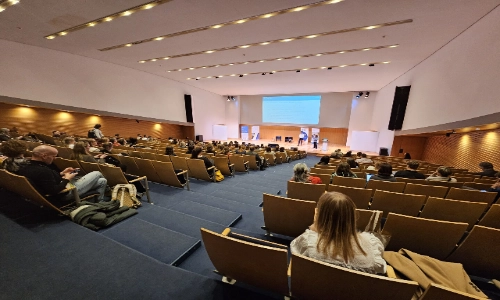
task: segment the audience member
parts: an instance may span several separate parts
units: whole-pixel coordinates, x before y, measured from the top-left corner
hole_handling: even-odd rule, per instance
[[[411,157],[410,153],[405,153],[404,156],[405,161],[406,160],[410,160],[411,158]]]
[[[0,151],[1,155],[5,157],[2,162],[2,168],[10,172],[14,173],[18,171],[21,165],[26,163],[24,156],[24,154],[27,149],[25,142],[13,139],[3,142],[0,146]]]
[[[214,149],[214,148],[213,144],[209,144],[206,149],[206,153],[210,153],[215,155],[216,153]]]
[[[406,170],[398,171],[394,174],[394,177],[399,177],[411,179],[425,179],[426,177],[424,174],[417,172],[417,170],[419,166],[419,162],[414,160],[411,160],[407,162],[407,166]]]
[[[207,169],[214,166],[214,165],[213,161],[206,157],[200,155],[202,151],[202,148],[198,146],[196,146],[192,151],[191,155],[191,159],[199,159],[203,160],[206,168],[210,176],[213,176],[214,174],[214,169],[209,170]]]
[[[91,155],[88,151],[89,147],[86,147],[86,144],[83,142],[79,142],[74,145],[73,152],[70,157],[70,159],[80,161],[88,162],[93,163],[97,163],[97,162],[93,155]]]
[[[75,144],[75,139],[71,137],[65,137],[63,141],[66,147],[72,149],[73,149],[73,148]]]
[[[389,181],[393,182],[397,181],[395,177],[393,176],[392,171],[392,166],[388,163],[384,162],[380,164],[378,171],[378,173],[371,176],[370,180],[376,180]]]
[[[371,164],[374,162],[370,159],[366,157],[368,156],[364,153],[362,153],[361,156],[362,157],[355,160],[358,164]]]
[[[195,147],[194,145],[189,145],[187,148],[186,154],[192,154],[193,151]]]
[[[174,153],[173,148],[172,146],[167,146],[165,150],[165,155],[178,156]]]
[[[430,181],[434,181],[453,182],[457,182],[457,180],[456,179],[451,177],[452,173],[452,172],[451,168],[443,166],[441,166],[431,175],[424,180]]]
[[[499,172],[496,174],[497,180],[491,187],[492,188],[487,189],[488,192],[497,192],[497,195],[493,203],[497,203],[497,201],[500,197],[500,172]]]
[[[342,267],[373,274],[379,273],[385,275],[387,265],[383,257],[384,246],[382,242],[371,233],[365,232],[358,233],[356,223],[356,207],[353,201],[347,196],[343,194],[335,192],[330,192],[322,195],[319,200],[315,211],[314,222],[304,233],[292,241],[290,248],[292,253],[306,256]]]
[[[95,171],[87,174],[80,179],[74,180],[78,170],[71,168],[67,168],[61,171],[52,163],[58,153],[57,149],[46,145],[42,145],[33,149],[32,159],[25,164],[21,166],[17,173],[19,175],[24,176],[30,180],[35,189],[43,195],[55,196],[48,201],[57,200],[69,201],[74,199],[72,193],[68,193],[58,194],[66,188],[67,184],[71,182],[77,189],[79,195],[81,196],[91,191],[99,193],[98,201],[103,201],[105,192],[107,185],[107,181],[100,172]]]
[[[321,184],[322,182],[320,178],[315,176],[310,176],[309,173],[309,169],[305,163],[299,163],[295,165],[293,169],[294,173],[293,178],[292,176],[291,181],[297,182],[308,183],[317,184]]]
[[[330,157],[331,156],[326,155],[324,156],[322,156],[320,160],[317,164],[318,165],[329,165]]]
[[[185,141],[180,141],[179,146],[181,148],[186,148],[186,144]]]
[[[10,130],[7,128],[0,128],[0,141],[7,141],[11,139],[11,137],[9,133],[10,133]]]
[[[88,141],[89,145],[88,152],[91,153],[95,153],[100,152],[100,148],[99,150],[97,142],[95,139],[89,139]]]
[[[344,157],[352,157],[352,151],[347,151],[344,155]]]
[[[489,162],[483,162],[479,163],[479,166],[482,171],[483,172],[474,173],[481,176],[482,177],[495,177],[498,172],[499,171],[494,170],[493,164]]]
[[[342,153],[341,149],[336,149],[330,156],[330,158],[337,159],[341,159],[343,157],[343,153]]]
[[[94,131],[95,137],[95,138],[99,138],[99,139],[104,137],[104,136],[101,130],[99,129],[102,127],[101,124],[95,124],[93,131]]]
[[[354,158],[350,157],[348,157],[346,161],[348,165],[349,165],[351,169],[356,168],[360,167],[359,166],[359,165],[355,160]]]
[[[260,170],[263,171],[267,166],[267,164],[265,158],[261,157],[255,150],[255,145],[254,147],[253,145],[249,147],[249,151],[247,151],[247,155],[254,155],[256,160],[260,167]]]
[[[61,136],[61,134],[58,130],[54,130],[53,132],[52,130],[52,137],[56,137],[57,138]]]
[[[348,177],[357,178],[357,175],[352,172],[348,163],[344,162],[343,162],[339,164],[335,172],[333,172],[331,176],[334,177]]]
[[[246,153],[246,147],[243,145],[242,145],[234,152],[237,154],[245,155]]]

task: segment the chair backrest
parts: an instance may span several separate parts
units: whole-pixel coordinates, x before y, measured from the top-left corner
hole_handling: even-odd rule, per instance
[[[232,176],[234,175],[234,167],[233,170],[230,169],[228,163],[228,158],[226,157],[212,157],[213,161],[214,159],[214,164],[216,168],[220,170],[223,175]]]
[[[338,192],[346,195],[352,199],[358,209],[367,209],[372,196],[372,190],[368,189],[351,187],[336,185],[330,184],[328,190],[330,192]]]
[[[425,181],[423,184],[434,186],[443,186],[451,188],[460,188],[463,186],[464,182],[456,182],[438,181]]]
[[[481,177],[483,178],[475,178],[473,182],[482,183],[490,184],[494,184],[495,183],[497,179],[495,178]]]
[[[417,300],[477,300],[486,299],[488,298],[483,298],[456,290],[440,285],[433,283],[431,283],[425,290],[421,297]]]
[[[332,184],[335,185],[350,187],[363,188],[365,188],[366,184],[366,180],[362,178],[357,178],[341,177],[335,176],[334,178],[333,176]]]
[[[386,248],[387,251],[398,251],[402,248],[424,255],[430,256],[434,258],[442,260],[447,257],[464,234],[468,226],[468,223],[463,223],[433,220],[407,216],[391,213],[389,213],[388,217],[381,233],[390,235],[390,241]]]
[[[249,162],[249,168],[253,170],[259,170],[260,168],[257,162],[255,155],[244,155],[243,158],[244,160]],[[227,155],[224,156],[227,158]]]
[[[273,154],[269,153],[265,153],[264,156],[270,166],[275,166],[276,164],[275,160],[275,156]]]
[[[462,176],[453,176],[457,181],[458,182],[472,182],[474,179],[474,177]]]
[[[156,154],[156,160],[158,161],[167,162],[171,162],[170,156],[168,155],[160,154]]]
[[[69,148],[65,147],[59,147],[57,148],[58,152],[58,156],[65,159],[70,159],[71,156],[73,152],[73,150]]]
[[[105,165],[100,165],[100,168],[101,172],[106,179],[107,180],[107,184],[111,187],[113,187],[118,184],[126,184],[129,182],[128,181],[125,177],[121,168]]]
[[[380,190],[399,193],[403,193],[406,183],[404,182],[393,182],[378,180],[369,180],[366,187],[367,189]]]
[[[288,193],[288,197],[293,199],[308,200],[317,202],[321,196],[325,193],[325,189],[326,185],[324,184],[314,184],[289,181],[288,180],[287,187]]]
[[[86,174],[86,173],[81,166],[78,161],[74,160],[70,160],[56,157],[53,162],[60,171],[61,169],[61,171],[67,168],[81,169],[79,173],[79,175],[83,175]]]
[[[468,274],[490,279],[497,279],[500,273],[500,229],[486,227],[477,225],[476,224],[465,239],[451,255],[446,259],[448,261],[461,263]]]
[[[461,200],[475,202],[482,202],[491,205],[498,193],[492,192],[484,192],[472,190],[463,189],[455,188],[450,188],[450,189],[445,199]]]
[[[189,170],[186,158],[177,156],[170,156],[171,161],[173,165],[174,169],[179,170]],[[189,173],[191,177],[191,173],[189,171]]]
[[[417,195],[397,193],[384,191],[380,190],[376,190],[373,197],[372,203],[369,209],[383,211],[383,217],[386,217],[389,212],[410,216],[418,216],[421,208],[424,204],[427,197],[424,195]]]
[[[179,180],[177,176],[173,167],[173,164],[170,162],[156,161],[152,161],[152,163],[157,173],[161,180],[161,183],[172,186],[177,187],[183,188],[185,184],[182,184]]]
[[[240,155],[232,155],[228,158],[230,159],[230,163],[235,165],[235,171],[240,172],[246,172],[248,171],[245,163],[244,157]]]
[[[187,159],[187,164],[189,168],[191,175],[191,177],[198,179],[209,181],[213,181],[213,177],[209,175],[209,174],[205,166],[205,164],[203,160],[199,159]]]
[[[360,231],[365,231],[366,228],[370,221],[370,219],[374,213],[379,212],[379,211],[375,210],[357,209],[356,210],[356,211],[358,215],[356,222],[357,229]],[[381,223],[382,219],[380,211],[380,216],[376,222],[376,225],[374,229],[377,231],[381,228]]]
[[[162,182],[161,179],[157,173],[152,163],[154,161],[146,159],[135,158],[135,161],[139,169],[139,175],[142,176],[146,176],[149,181],[160,183]]]
[[[478,225],[499,229],[500,229],[500,204],[493,204],[479,222]]]
[[[322,184],[325,184],[325,189],[328,190],[328,186],[330,185],[331,175],[327,174],[322,174],[310,173],[311,176],[314,176],[320,178],[322,182]]]
[[[117,156],[121,164],[126,166],[126,172],[129,174],[140,176],[140,173],[139,168],[136,163],[133,157],[127,156]]]
[[[130,151],[129,154],[131,157],[142,158],[142,153],[144,152],[138,151]]]
[[[433,186],[425,185],[421,184],[407,183],[405,187],[404,193],[407,194],[421,195],[425,195],[431,197],[433,197],[444,198],[448,192],[449,188],[447,187],[437,186]]]
[[[322,174],[327,174],[331,175],[337,169],[333,168],[318,168],[314,167],[310,169],[311,173]]]
[[[263,211],[265,227],[267,231],[292,237],[296,237],[303,233],[314,221],[315,208],[317,203],[314,201],[308,201],[281,197],[264,193],[263,196]]]
[[[347,269],[323,262],[307,257],[301,255],[293,254],[292,259],[291,282],[291,292],[293,296],[299,299],[337,299],[339,300],[348,299],[411,299],[418,286],[417,282],[390,278]]]
[[[484,203],[454,200],[438,198],[433,197],[429,197],[420,215],[421,218],[458,222],[463,222],[468,223],[470,229],[475,224],[486,209],[488,205]]]
[[[288,252],[286,248],[276,248],[264,246],[230,237],[201,228],[201,234],[203,242],[209,257],[212,263],[220,274],[229,278],[237,280],[263,289],[273,291],[285,295],[289,294],[287,271],[288,256]]]
[[[85,173],[89,173],[94,171],[98,171],[100,172],[99,164],[95,163],[92,163],[83,161],[79,161],[80,166],[82,167],[85,172]]]
[[[483,183],[469,182],[465,182],[464,185],[464,187],[468,187],[479,190],[488,190],[492,185],[493,184],[487,183]]]
[[[142,154],[142,158],[152,160],[157,160],[156,154],[151,152],[143,152]]]

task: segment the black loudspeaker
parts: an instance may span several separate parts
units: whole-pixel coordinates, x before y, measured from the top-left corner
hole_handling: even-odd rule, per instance
[[[185,94],[184,97],[185,104],[186,118],[186,122],[193,123],[192,106],[192,100],[191,95],[189,95]]]
[[[404,118],[410,92],[411,86],[403,86],[401,87],[396,87],[396,89],[390,118],[388,128],[390,130],[401,130],[403,125]]]
[[[195,140],[199,142],[203,142],[203,135],[196,135]]]
[[[385,148],[381,147],[379,151],[379,155],[382,156],[389,156],[388,149],[389,148]]]

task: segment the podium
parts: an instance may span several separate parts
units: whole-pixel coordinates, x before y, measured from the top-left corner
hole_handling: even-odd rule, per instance
[[[327,140],[326,138],[322,140],[322,151],[328,151],[328,138]]]

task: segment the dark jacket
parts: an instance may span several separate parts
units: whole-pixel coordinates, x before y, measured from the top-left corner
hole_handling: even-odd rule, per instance
[[[389,176],[385,175],[373,174],[375,175],[371,176],[370,180],[377,180],[386,181],[395,182],[397,181],[395,177],[391,175]]]
[[[474,173],[477,175],[480,175],[482,177],[496,177],[496,174],[499,172],[493,169],[486,169],[484,170],[483,171],[483,172]]]
[[[69,181],[61,177],[60,172],[55,165],[48,165],[43,162],[30,160],[25,165],[24,163],[17,172],[18,175],[25,176],[39,193],[43,195],[56,195],[66,188]]]
[[[403,170],[401,171],[397,171],[394,175],[394,177],[399,177],[411,179],[425,179],[426,177],[425,175],[416,171],[408,170]]]

